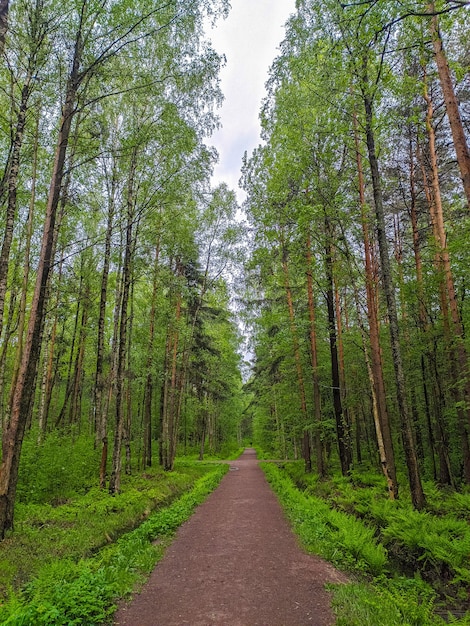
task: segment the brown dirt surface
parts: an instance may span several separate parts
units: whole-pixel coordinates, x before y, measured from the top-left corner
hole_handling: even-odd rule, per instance
[[[258,465],[254,449],[247,449],[239,459],[231,463],[230,470],[217,488],[186,523],[181,526],[174,541],[142,590],[129,604],[119,609],[115,616],[115,626],[331,626],[335,621],[330,606],[330,595],[324,588],[325,583],[346,582],[346,577],[318,557],[305,554],[298,545],[281,508]]]

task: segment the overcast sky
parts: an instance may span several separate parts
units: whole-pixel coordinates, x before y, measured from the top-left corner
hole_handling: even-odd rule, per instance
[[[218,22],[216,28],[207,32],[217,52],[226,54],[227,62],[221,73],[221,87],[225,97],[224,105],[219,111],[222,124],[222,128],[214,133],[209,142],[217,148],[220,158],[214,174],[213,186],[223,181],[236,191],[240,202],[244,196],[238,185],[243,154],[246,149],[249,155],[260,141],[260,128],[258,118],[262,100],[265,94],[265,83],[268,77],[268,69],[279,52],[278,47],[284,37],[284,25],[288,17],[295,9],[295,0],[231,0],[232,7],[228,19]]]

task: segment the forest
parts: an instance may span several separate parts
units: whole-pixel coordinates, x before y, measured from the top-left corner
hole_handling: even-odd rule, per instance
[[[470,531],[470,362],[468,284],[470,225],[470,77],[469,2],[462,0],[351,0],[298,0],[270,70],[261,112],[262,143],[242,160],[240,185],[247,196],[242,207],[228,184],[210,185],[217,154],[210,144],[222,99],[218,73],[226,60],[212,48],[206,26],[229,15],[229,0],[0,0],[0,420],[2,443],[0,474],[0,598],[38,574],[47,550],[39,547],[30,573],[18,565],[39,539],[35,529],[50,530],[63,579],[71,576],[72,562],[88,557],[135,526],[163,501],[220,479],[224,470],[202,463],[204,459],[231,458],[252,443],[262,458],[280,460],[265,472],[288,511],[328,507],[349,516],[343,523],[325,513],[325,529],[365,522],[376,534],[360,536],[361,549],[346,543],[339,565],[377,578],[392,570],[411,576],[421,570],[416,607],[437,599],[454,608],[455,621],[468,607]],[[82,551],[60,536],[79,518],[77,498],[90,510],[83,526],[111,514],[131,516],[103,524]],[[39,622],[38,613],[26,620],[1,622],[15,624],[85,623],[59,620],[56,597]],[[117,565],[121,548],[111,548],[106,563]],[[147,493],[149,477],[155,477],[163,491]],[[419,616],[392,623],[436,624]],[[319,499],[299,504],[291,490]],[[165,519],[151,528],[174,528],[178,522]],[[194,504],[167,518],[181,521]],[[360,550],[380,540],[375,555]],[[88,623],[104,623],[110,602],[107,609]],[[311,548],[334,561],[329,549]],[[86,578],[96,565],[83,565]]]
[[[248,195],[246,211],[254,243],[246,274],[249,308],[254,320],[255,367],[249,386],[256,432],[261,445],[281,457],[303,456],[307,472],[313,467],[321,477],[337,459],[332,449],[337,447],[341,472],[346,476],[357,464],[380,461],[391,499],[399,496],[397,469],[405,466],[413,504],[418,511],[426,505],[421,480],[428,479],[452,488],[470,483],[468,354],[467,241],[469,199],[468,104],[468,11],[458,2],[429,3],[361,2],[351,4],[299,2],[297,13],[289,22],[281,54],[273,64],[261,115],[264,141],[243,165],[243,185]]]

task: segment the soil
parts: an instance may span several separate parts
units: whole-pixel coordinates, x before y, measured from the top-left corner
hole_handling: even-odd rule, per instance
[[[115,616],[115,626],[331,626],[335,621],[330,605],[330,595],[324,588],[325,583],[347,582],[345,576],[319,558],[302,552],[277,500],[258,465],[254,449],[247,449],[239,459],[231,463],[230,469],[219,486],[179,530],[176,538],[142,590],[129,604],[120,608]]]

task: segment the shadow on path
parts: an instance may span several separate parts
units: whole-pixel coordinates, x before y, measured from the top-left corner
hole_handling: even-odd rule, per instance
[[[346,582],[345,576],[317,557],[305,554],[299,547],[277,500],[260,469],[253,449],[247,449],[239,459],[231,462],[229,471],[219,486],[179,530],[176,537],[140,594],[136,595],[131,603],[117,612],[115,618],[115,626],[330,626],[335,621],[330,608],[330,595],[323,589],[326,582]]]

